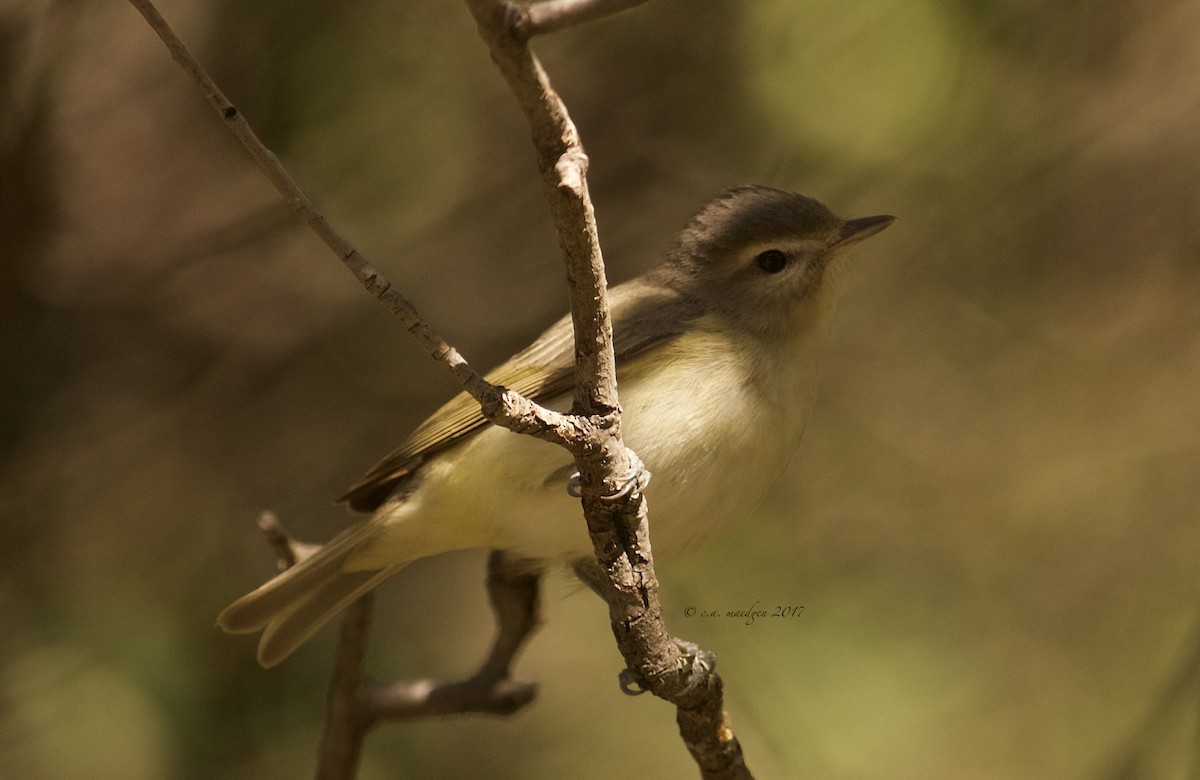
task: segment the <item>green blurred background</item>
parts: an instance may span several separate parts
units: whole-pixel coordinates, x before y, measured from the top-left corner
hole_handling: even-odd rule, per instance
[[[801,454],[765,507],[726,538],[659,567],[670,628],[718,653],[733,723],[761,778],[1197,778],[1200,768],[1200,63],[1200,0],[1125,3],[944,0],[659,2],[537,45],[583,133],[611,279],[644,270],[691,212],[723,186],[754,181],[812,193],[846,216],[893,212],[901,221],[862,249],[835,329],[817,413]],[[293,778],[311,774],[331,650],[330,631],[273,672],[255,667],[252,640],[215,631],[216,611],[272,572],[273,559],[252,521],[269,507],[302,539],[324,540],[348,521],[329,501],[454,389],[447,376],[365,295],[273,193],[130,5],[120,2],[0,0],[0,776],[18,778]],[[525,128],[460,4],[452,1],[171,2],[161,7],[256,128],[343,229],[471,360],[486,368],[521,346],[565,307],[564,284]],[[508,720],[464,716],[382,728],[368,738],[362,778],[543,778],[694,777],[667,704],[622,696],[604,606],[560,575],[547,582],[546,624],[521,659],[519,675],[543,684],[535,706]],[[474,668],[491,633],[479,551],[414,564],[381,591],[370,668],[380,678],[453,677]],[[797,619],[687,619],[686,606],[733,611],[753,606],[805,606]]]

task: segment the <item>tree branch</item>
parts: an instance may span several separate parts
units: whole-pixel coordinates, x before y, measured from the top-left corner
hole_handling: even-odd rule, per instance
[[[539,576],[531,570],[526,562],[513,558],[503,551],[492,551],[488,561],[487,591],[496,622],[496,634],[488,658],[473,678],[458,683],[440,684],[430,681],[368,686],[362,693],[363,710],[370,723],[382,720],[399,721],[431,716],[461,713],[510,714],[530,703],[537,694],[537,685],[510,680],[511,665],[520,649],[539,624]]]
[[[532,702],[537,693],[537,684],[511,680],[511,667],[520,649],[540,624],[540,581],[529,563],[498,550],[489,555],[486,585],[496,622],[496,633],[488,657],[474,676],[461,682],[441,683],[431,680],[379,683],[367,678],[363,671],[370,627],[373,595],[366,595],[348,607],[342,617],[327,701],[327,712],[318,753],[317,780],[351,780],[356,774],[363,741],[369,729],[383,721],[406,721],[430,717],[471,713],[501,715],[513,714]],[[263,512],[257,522],[272,547],[278,551],[280,570],[286,569],[320,547],[296,541],[272,512]]]
[[[350,241],[333,227],[272,151],[258,138],[251,127],[161,15],[151,0],[129,0],[164,43],[174,59],[191,77],[229,130],[242,144],[264,175],[369,293],[397,316],[425,351],[448,368],[460,385],[478,401],[489,421],[506,428],[568,446],[585,439],[587,434],[578,420],[540,406],[514,392],[492,385],[470,366],[458,351],[436,333],[416,309]]]
[[[317,780],[353,780],[357,773],[362,744],[371,722],[363,705],[364,683],[363,667],[368,643],[373,595],[368,593],[349,606],[342,617],[333,669],[328,691],[326,716],[318,754]]]
[[[611,416],[618,407],[611,326],[607,313],[605,274],[596,224],[586,180],[588,160],[574,124],[540,64],[515,26],[521,16],[520,7],[494,0],[466,0],[492,58],[519,103],[530,127],[545,191],[556,226],[566,268],[576,345],[576,410],[586,415]],[[604,448],[609,450],[618,435],[615,428]],[[617,463],[620,475],[628,472],[628,463]],[[613,481],[609,493],[621,487]]]
[[[284,527],[274,512],[264,511],[259,516],[256,523],[259,529],[264,535],[269,545],[276,551],[277,559],[277,569],[281,572],[307,558],[319,549],[320,545],[307,544],[295,540]]]
[[[723,706],[722,683],[713,670],[711,659],[691,644],[672,640],[663,620],[649,539],[646,504],[641,493],[643,464],[622,445],[611,324],[608,313],[604,267],[586,179],[587,158],[575,126],[535,55],[528,48],[530,13],[536,18],[540,4],[517,6],[502,0],[466,0],[481,35],[530,125],[540,169],[566,263],[577,354],[575,410],[603,422],[584,448],[571,448],[579,468],[583,506],[598,565],[605,575],[598,580],[609,607],[614,637],[633,677],[645,688],[676,705],[681,737],[706,778],[750,778]],[[634,2],[558,0],[532,29],[551,29],[617,12]]]
[[[566,266],[577,353],[574,414],[562,416],[509,391],[490,384],[426,324],[411,303],[330,224],[181,42],[149,0],[131,0],[275,187],[369,292],[393,312],[431,356],[445,364],[493,423],[567,446],[577,461],[584,512],[601,576],[596,579],[609,605],[612,629],[633,681],[676,705],[680,733],[706,779],[750,777],[722,704],[722,684],[710,657],[691,644],[671,639],[663,621],[649,540],[643,465],[622,443],[611,324],[608,313],[604,264],[586,178],[588,161],[575,126],[528,43],[529,37],[608,15],[638,4],[640,0],[557,0],[526,6],[498,0],[465,0],[484,40],[528,121]],[[531,585],[494,554],[488,582],[498,626],[497,638],[484,668],[471,680],[444,686],[428,682],[380,687],[363,683],[362,669],[369,619],[369,599],[359,600],[345,618],[331,687],[319,778],[352,777],[365,731],[378,720],[467,711],[510,712],[528,702],[536,689],[507,680],[512,658],[536,624],[536,577]],[[282,529],[265,517],[265,531],[286,563],[302,554]]]
[[[519,16],[514,22],[515,33],[525,38],[551,33],[569,27],[597,20],[645,3],[648,0],[545,0],[520,7]]]

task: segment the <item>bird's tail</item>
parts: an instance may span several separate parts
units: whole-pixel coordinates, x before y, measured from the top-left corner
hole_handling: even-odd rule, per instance
[[[217,617],[217,624],[228,633],[239,634],[263,631],[256,658],[263,667],[273,667],[285,659],[339,612],[402,568],[403,564],[380,569],[346,571],[347,560],[372,531],[370,523],[364,523],[341,533],[312,555],[231,604]]]

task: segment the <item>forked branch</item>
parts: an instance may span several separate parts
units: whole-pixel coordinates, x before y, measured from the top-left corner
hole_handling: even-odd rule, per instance
[[[549,0],[529,5],[496,0],[465,0],[494,59],[528,121],[565,261],[577,350],[575,414],[564,415],[546,409],[517,394],[490,384],[424,321],[413,306],[343,235],[336,231],[199,64],[149,0],[131,0],[270,181],[367,290],[394,313],[428,353],[448,367],[465,390],[478,400],[489,421],[567,446],[578,463],[584,511],[596,556],[596,585],[608,601],[613,632],[628,668],[623,678],[675,704],[682,738],[706,778],[749,778],[722,703],[722,685],[709,656],[692,645],[671,638],[663,622],[650,547],[645,503],[638,487],[641,464],[622,444],[611,325],[606,302],[606,281],[595,218],[587,187],[587,158],[575,127],[528,43],[531,37],[615,13],[644,0]],[[491,656],[477,675],[464,683],[441,685],[425,682],[380,687],[365,684],[362,665],[369,619],[369,602],[355,604],[344,623],[335,668],[319,772],[321,778],[352,778],[365,732],[376,721],[464,711],[508,712],[532,699],[534,689],[507,680],[512,658],[536,623],[536,576],[531,585],[509,570],[502,554],[492,555],[489,584],[499,628]],[[269,521],[264,529],[287,560],[293,560],[304,551]]]
[[[519,394],[489,384],[478,371],[472,368],[457,350],[437,334],[409,300],[341,233],[334,228],[276,156],[258,137],[248,123],[166,21],[150,0],[129,0],[164,43],[174,59],[195,81],[203,94],[230,131],[241,143],[262,172],[299,215],[371,295],[396,315],[424,350],[448,368],[462,387],[480,403],[486,417],[495,424],[511,429],[519,427],[527,434],[568,446],[586,436],[575,419],[537,405]]]
[[[705,778],[750,778],[723,704],[722,682],[712,669],[711,657],[688,643],[672,639],[663,620],[649,539],[646,504],[638,488],[626,489],[643,466],[622,444],[611,329],[606,300],[606,284],[600,246],[586,179],[587,158],[575,126],[528,42],[531,34],[606,15],[633,6],[635,2],[566,0],[518,6],[504,0],[466,0],[490,53],[528,121],[567,268],[577,346],[575,409],[613,421],[613,425],[596,427],[591,448],[572,450],[579,468],[584,509],[599,571],[593,583],[609,603],[611,625],[630,677],[647,690],[675,704],[681,736]]]

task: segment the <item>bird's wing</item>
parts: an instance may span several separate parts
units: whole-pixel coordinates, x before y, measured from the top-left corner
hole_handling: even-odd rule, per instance
[[[457,395],[416,428],[400,447],[373,467],[339,498],[356,511],[373,512],[417,470],[426,457],[487,425],[477,401],[464,392]],[[684,299],[669,289],[637,280],[611,289],[609,303],[614,330],[617,365],[649,349],[669,342],[680,334],[687,321],[700,313],[698,304]],[[574,387],[574,338],[570,317],[564,317],[549,328],[530,346],[486,375],[488,381],[516,392],[539,403],[568,392]]]

